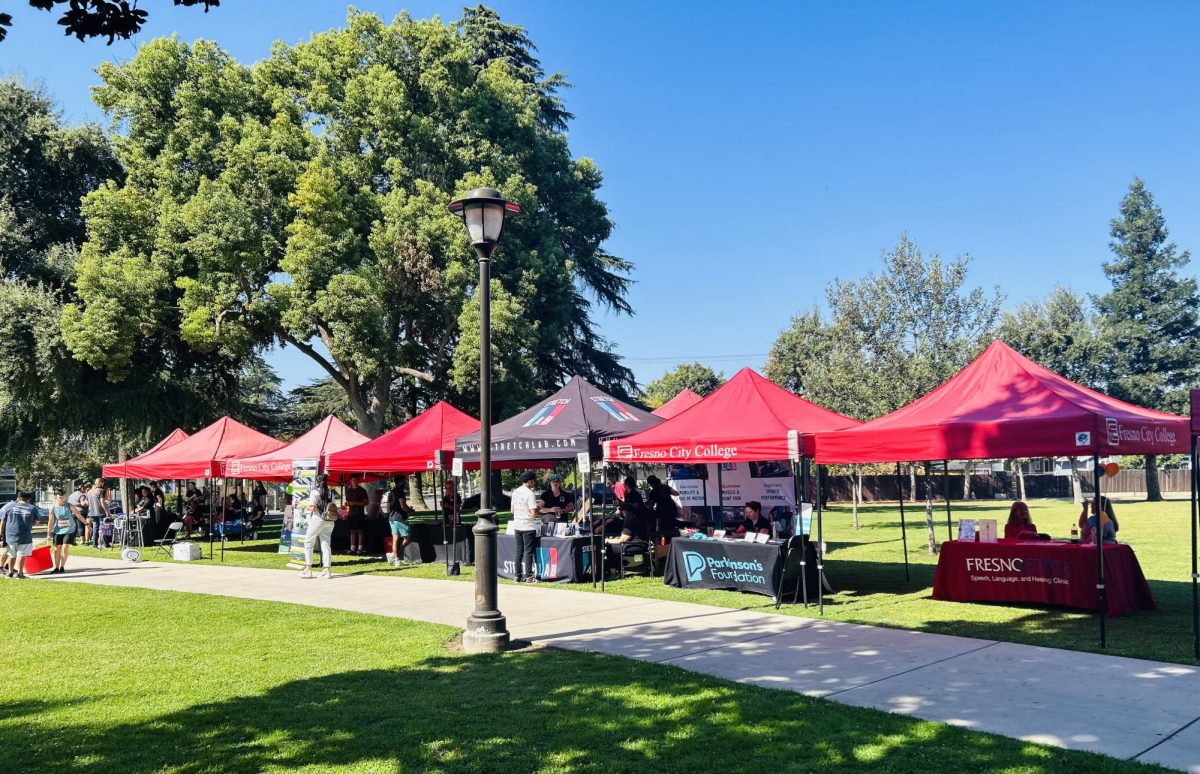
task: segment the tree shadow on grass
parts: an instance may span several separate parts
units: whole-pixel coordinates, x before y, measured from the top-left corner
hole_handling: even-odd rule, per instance
[[[1011,740],[881,713],[829,705],[794,694],[731,684],[671,668],[653,667],[628,660],[543,649],[496,656],[434,656],[407,668],[348,671],[280,684],[260,694],[234,697],[128,724],[82,723],[48,733],[16,716],[0,724],[0,747],[13,752],[20,771],[43,771],[85,766],[89,772],[205,771],[257,771],[271,765],[286,768],[356,766],[372,770],[529,771],[544,769],[591,771],[696,770],[740,771],[889,768],[900,770],[959,770],[1097,770],[1122,768],[1120,761],[1041,748]]]

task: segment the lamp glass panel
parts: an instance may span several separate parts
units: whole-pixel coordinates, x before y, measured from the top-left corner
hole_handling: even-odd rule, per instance
[[[494,243],[498,242],[503,227],[504,215],[503,203],[493,202],[488,202],[484,207],[483,217],[484,223],[484,227],[483,231],[485,240],[490,243]]]
[[[484,232],[485,228],[484,207],[483,203],[473,202],[469,202],[464,205],[463,211],[463,215],[469,234],[470,239],[473,244],[484,242]]]

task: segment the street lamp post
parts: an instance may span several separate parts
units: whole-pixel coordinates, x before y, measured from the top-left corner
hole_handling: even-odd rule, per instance
[[[507,214],[519,212],[519,206],[505,200],[499,191],[489,188],[476,188],[449,205],[450,212],[462,217],[478,259],[479,271],[478,291],[480,308],[480,461],[481,491],[476,523],[472,531],[475,537],[475,607],[468,619],[463,639],[464,651],[471,653],[492,653],[501,651],[509,641],[505,618],[498,609],[497,596],[496,522],[491,496],[491,357],[490,334],[490,260],[500,238]]]

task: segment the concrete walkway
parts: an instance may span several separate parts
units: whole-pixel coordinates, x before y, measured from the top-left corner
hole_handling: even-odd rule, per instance
[[[655,663],[664,663],[737,682],[794,691],[851,705],[874,708],[1028,740],[1200,772],[1200,669],[1180,665],[1006,643],[607,594],[582,593],[548,587],[503,585],[499,601],[513,638],[564,648],[613,654]],[[113,560],[72,557],[70,572],[46,580],[170,590],[293,603],[462,626],[474,604],[471,585],[441,580],[360,575],[304,580],[291,571],[160,563],[128,564]]]

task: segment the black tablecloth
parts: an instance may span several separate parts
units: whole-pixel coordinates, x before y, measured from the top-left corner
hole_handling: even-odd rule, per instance
[[[452,562],[455,558],[454,545],[443,546],[444,541],[454,539],[455,535],[439,521],[410,521],[410,535],[412,541],[405,551],[405,559],[424,562],[444,562],[449,550]],[[364,526],[365,549],[369,554],[381,555],[385,553],[391,534],[387,519],[365,519]],[[468,565],[473,564],[474,544],[470,525],[462,524],[456,528],[458,561]],[[349,522],[345,519],[338,519],[331,537],[334,553],[346,552],[349,547]]]
[[[694,540],[681,538],[672,541],[664,572],[664,584],[679,587],[722,589],[733,589],[765,595],[774,599],[778,592],[786,554],[786,544],[781,542],[764,544],[730,540]],[[815,554],[810,554],[810,589],[815,590]]]
[[[569,537],[538,537],[536,547],[536,564],[537,576],[540,580],[554,582],[586,582],[592,579],[591,559],[593,540],[587,536]],[[497,568],[499,577],[515,579],[516,557],[516,539],[513,535],[502,534],[497,536]]]

